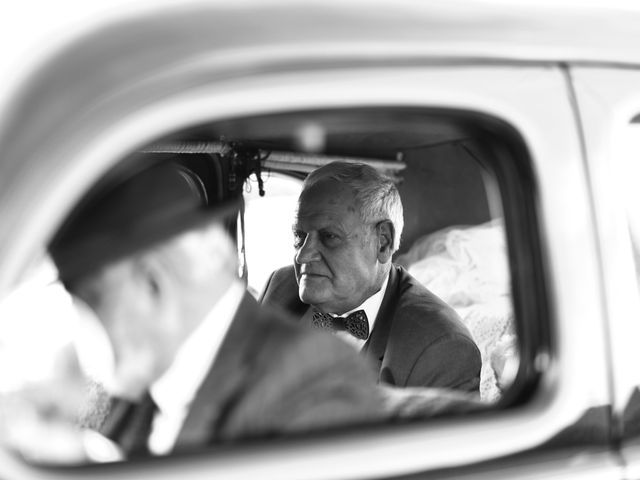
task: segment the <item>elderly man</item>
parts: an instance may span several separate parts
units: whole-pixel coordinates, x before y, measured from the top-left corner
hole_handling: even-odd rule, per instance
[[[400,387],[419,386],[440,387],[471,391],[478,391],[481,362],[479,350],[454,310],[421,285],[402,268],[392,264],[392,255],[398,249],[403,226],[402,206],[398,191],[392,181],[382,176],[372,167],[362,164],[333,162],[312,172],[304,183],[293,228],[295,253],[294,264],[273,273],[262,294],[262,302],[284,308],[311,325],[336,330],[336,334],[354,345],[377,365],[379,381]]]
[[[113,373],[104,383],[110,394],[120,398],[112,404],[101,431],[120,445],[125,454],[159,454],[247,437],[256,437],[364,422],[381,414],[381,402],[373,376],[353,351],[330,336],[319,332],[312,333],[257,306],[237,277],[237,253],[223,225],[223,208],[203,205],[183,173],[172,164],[162,164],[148,169],[88,199],[74,212],[49,247],[66,288],[93,310],[111,343],[115,363]]]

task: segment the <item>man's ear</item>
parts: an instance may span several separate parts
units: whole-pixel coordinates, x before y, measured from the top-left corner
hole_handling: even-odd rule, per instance
[[[390,261],[393,253],[393,242],[395,233],[393,225],[390,220],[383,220],[376,225],[376,231],[378,242],[378,248],[377,257],[379,262],[384,264]]]
[[[143,257],[136,259],[136,277],[142,292],[151,300],[155,302],[159,301],[162,297],[162,291],[164,287],[163,282],[161,266],[155,259]]]

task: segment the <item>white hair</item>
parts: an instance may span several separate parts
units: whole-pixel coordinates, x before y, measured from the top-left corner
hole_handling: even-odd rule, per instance
[[[394,235],[392,248],[393,252],[399,250],[401,235],[404,227],[403,208],[399,193],[393,181],[389,178],[381,174],[374,168],[366,164],[360,163],[332,162],[315,170],[308,175],[303,184],[303,192],[325,178],[335,180],[351,188],[354,193],[359,208],[361,219],[365,223],[387,220],[391,221],[394,229]]]

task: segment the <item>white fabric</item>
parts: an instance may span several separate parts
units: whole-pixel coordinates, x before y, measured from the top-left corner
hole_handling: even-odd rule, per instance
[[[173,447],[197,391],[211,367],[245,292],[243,285],[239,282],[234,282],[201,323],[180,347],[173,362],[168,369],[150,388],[150,393],[159,410],[154,418],[148,445],[151,452],[158,455],[168,454]]]
[[[513,315],[506,239],[502,219],[497,219],[481,225],[453,227],[438,231],[417,240],[406,254],[399,257],[396,262],[407,267],[410,274],[455,309],[471,333],[481,352],[482,358],[480,393],[483,400],[494,401],[498,399],[502,389],[509,384],[518,361]]]
[[[444,229],[418,239],[407,253],[398,258],[397,262],[408,267],[409,273],[440,296],[444,301],[451,305],[463,306],[491,301],[498,296],[510,296],[510,281],[505,234],[501,219],[498,219],[478,226],[455,227]]]

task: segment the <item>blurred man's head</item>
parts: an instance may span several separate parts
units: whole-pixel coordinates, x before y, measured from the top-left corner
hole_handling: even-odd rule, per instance
[[[236,278],[235,252],[227,234],[220,225],[215,224],[210,227],[178,236],[145,252],[107,265],[94,274],[85,276],[73,284],[72,293],[87,304],[98,317],[111,342],[115,359],[115,370],[110,387],[119,395],[137,397],[165,372],[172,362],[180,346],[195,329]]]
[[[136,398],[167,370],[182,343],[197,326],[237,277],[237,257],[233,244],[222,224],[214,219],[221,211],[204,205],[201,198],[195,195],[180,171],[171,165],[163,165],[140,173],[88,203],[84,210],[73,216],[49,248],[68,290],[92,309],[107,333],[114,353],[115,369],[109,386],[114,394]]]
[[[293,228],[296,253],[294,263],[301,301],[325,311],[340,314],[355,308],[380,289],[390,269],[392,255],[398,248],[403,225],[402,205],[398,191],[392,181],[368,165],[334,162],[312,172],[305,181],[298,202],[298,208]]]

